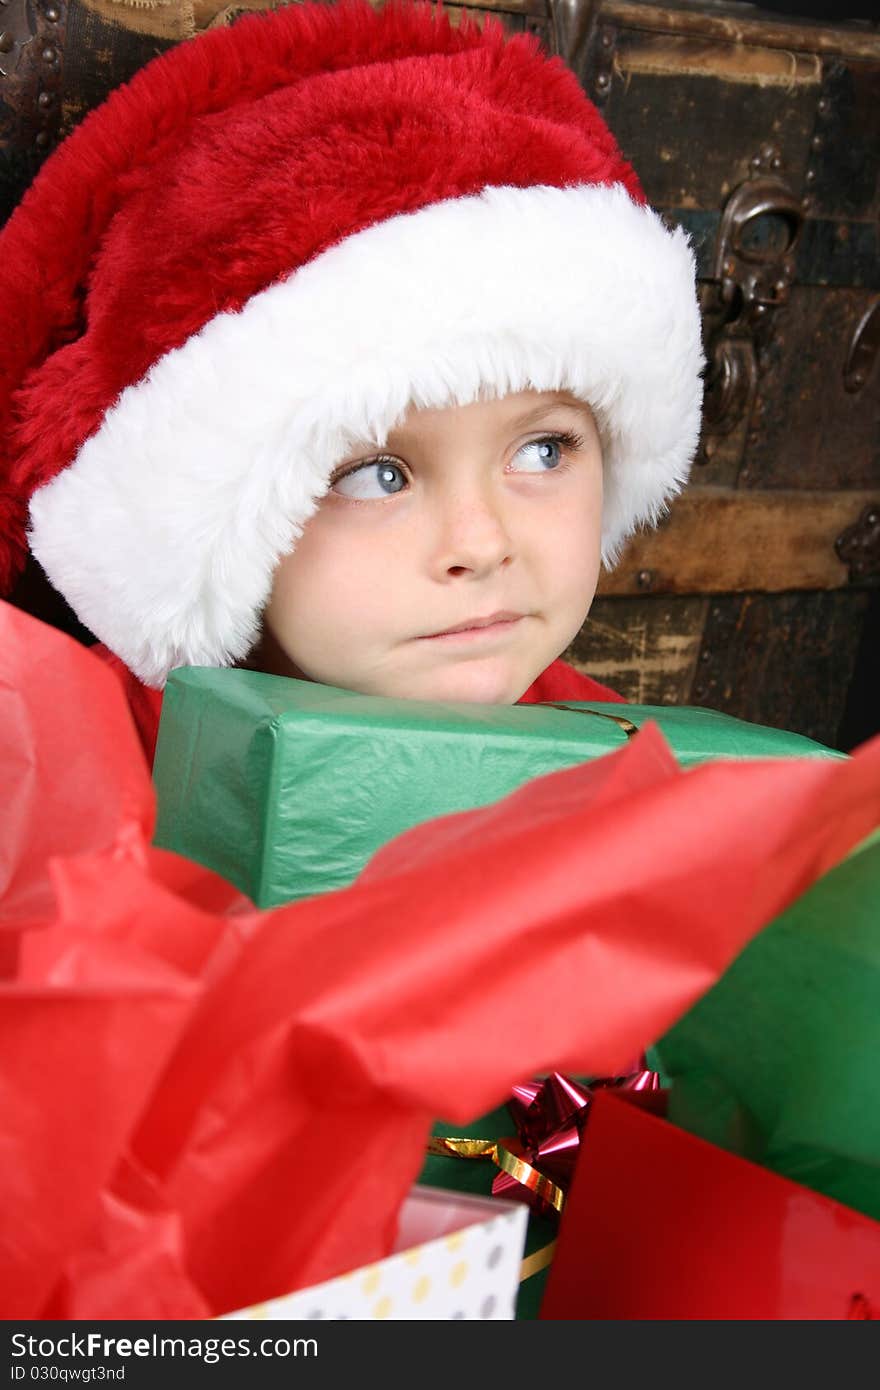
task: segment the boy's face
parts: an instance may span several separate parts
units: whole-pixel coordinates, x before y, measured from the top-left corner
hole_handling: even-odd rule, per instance
[[[578,633],[593,599],[599,573],[603,458],[590,408],[564,393],[525,391],[494,400],[443,409],[410,410],[381,451],[367,445],[352,452],[334,473],[330,489],[293,550],[277,567],[255,664],[263,669],[370,694],[421,700],[514,703]]]

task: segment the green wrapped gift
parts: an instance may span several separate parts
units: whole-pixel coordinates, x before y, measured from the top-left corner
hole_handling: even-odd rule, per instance
[[[875,834],[751,941],[718,982],[657,1044],[663,1068],[671,1084],[668,1115],[672,1123],[880,1221],[880,877],[880,834]]]
[[[519,705],[440,704],[367,696],[308,682],[233,669],[181,668],[172,673],[165,690],[154,773],[159,804],[155,843],[205,865],[234,883],[260,907],[278,905],[350,884],[380,846],[419,822],[494,802],[535,777],[598,757],[617,748],[648,719],[656,721],[684,768],[715,757],[756,758],[804,755],[842,756],[798,735],[749,724],[710,710],[610,704]]]

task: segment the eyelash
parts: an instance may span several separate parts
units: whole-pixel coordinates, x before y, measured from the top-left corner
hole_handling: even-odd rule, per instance
[[[553,432],[527,442],[528,445],[538,445],[546,443],[557,443],[569,452],[578,452],[584,445],[584,437],[571,431]],[[393,456],[379,455],[373,458],[362,461],[334,474],[330,481],[330,488],[338,482],[362,469],[384,464],[396,467],[400,467],[401,461]],[[554,472],[561,471],[565,465],[561,464]]]
[[[584,447],[584,437],[571,431],[563,431],[549,434],[539,439],[528,441],[529,444],[556,443],[562,446],[563,450],[573,454]]]

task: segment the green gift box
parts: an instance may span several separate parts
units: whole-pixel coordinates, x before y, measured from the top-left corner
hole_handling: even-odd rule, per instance
[[[880,1221],[880,1085],[877,1078],[880,1024],[880,832],[876,832],[747,945],[723,976],[657,1044],[660,1063],[671,1086],[669,1118],[681,1128]]]
[[[308,682],[235,669],[181,668],[172,673],[166,686],[154,770],[158,807],[155,843],[203,864],[233,882],[261,908],[277,905],[348,885],[380,847],[411,826],[445,814],[490,804],[538,776],[602,756],[620,746],[648,719],[657,722],[683,768],[717,757],[741,759],[806,755],[843,756],[799,735],[752,725],[710,710],[612,704],[494,705],[419,702],[369,696]]]

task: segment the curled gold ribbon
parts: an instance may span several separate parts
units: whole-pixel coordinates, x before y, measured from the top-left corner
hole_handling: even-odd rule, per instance
[[[428,1143],[428,1153],[433,1155],[450,1156],[466,1159],[486,1157],[561,1214],[566,1197],[563,1189],[539,1171],[522,1156],[515,1151],[515,1141],[510,1139],[504,1140],[477,1139],[460,1137],[431,1136]]]
[[[485,1139],[431,1136],[428,1142],[427,1151],[430,1155],[464,1158],[488,1157],[494,1160],[497,1141]]]

